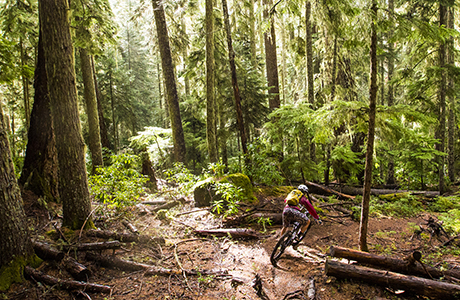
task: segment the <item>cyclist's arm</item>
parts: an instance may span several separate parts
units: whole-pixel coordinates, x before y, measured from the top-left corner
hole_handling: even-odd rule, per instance
[[[308,200],[305,196],[302,196],[301,200],[300,198],[300,204],[305,207],[312,216],[317,220],[319,220],[319,217],[316,211],[313,206]]]

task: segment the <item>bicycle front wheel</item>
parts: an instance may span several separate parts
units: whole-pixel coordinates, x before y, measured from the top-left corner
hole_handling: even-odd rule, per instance
[[[270,258],[272,265],[276,267],[278,261],[280,257],[284,252],[285,250],[290,244],[292,240],[291,236],[292,232],[288,231],[280,238],[272,252]]]

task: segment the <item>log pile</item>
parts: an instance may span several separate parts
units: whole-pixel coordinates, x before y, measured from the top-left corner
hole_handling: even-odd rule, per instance
[[[328,256],[345,259],[358,263],[349,264],[330,259],[326,261],[325,273],[329,276],[333,276],[338,278],[355,279],[369,283],[380,285],[394,289],[398,289],[412,292],[417,294],[436,299],[459,299],[460,291],[460,285],[446,282],[450,280],[457,283],[460,278],[460,272],[456,270],[442,270],[426,265],[421,262],[421,253],[416,251],[403,259],[397,259],[340,247],[330,247]]]

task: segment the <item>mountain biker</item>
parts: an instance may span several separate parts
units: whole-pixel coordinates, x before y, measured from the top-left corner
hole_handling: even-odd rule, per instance
[[[301,232],[300,237],[309,227],[311,222],[306,213],[302,212],[300,208],[296,205],[288,204],[285,198],[286,205],[283,210],[282,218],[283,220],[283,225],[280,236],[284,235],[290,225],[295,222],[299,222],[301,226]],[[308,186],[301,184],[296,189],[303,193],[300,198],[298,203],[305,207],[308,211],[319,224],[323,224],[313,206],[310,202],[308,198]],[[297,249],[298,243],[294,247],[295,251]]]

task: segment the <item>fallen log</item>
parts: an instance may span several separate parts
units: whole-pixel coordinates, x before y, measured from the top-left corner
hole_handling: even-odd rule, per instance
[[[370,194],[375,196],[382,195],[397,194],[404,193],[408,193],[412,195],[419,195],[424,196],[428,198],[434,198],[439,196],[439,191],[422,191],[406,190],[384,189],[379,189],[371,188]],[[331,187],[331,189],[345,194],[354,196],[363,194],[363,187],[355,187],[343,185],[339,186],[335,186]]]
[[[277,225],[282,224],[282,213],[255,213],[245,218],[256,222],[262,218],[265,219],[269,219],[271,223],[271,225]]]
[[[137,234],[139,233],[136,227],[132,224],[125,220],[123,220],[122,223],[126,228],[132,232],[132,233]]]
[[[342,263],[336,261],[326,260],[325,272],[327,276],[333,276],[338,278],[355,279],[370,283],[392,288],[410,291],[423,296],[431,297],[434,299],[441,299],[445,300],[450,299],[459,299],[460,291],[460,285],[452,284],[418,277],[405,275],[384,270],[375,269]]]
[[[96,262],[102,266],[107,268],[123,270],[128,271],[138,271],[147,270],[152,267],[151,265],[134,262],[121,259],[115,256],[111,256],[103,255],[93,252],[86,252],[85,259]]]
[[[162,205],[168,202],[167,200],[153,200],[149,201],[144,201],[139,204],[146,205]]]
[[[178,200],[176,200],[174,201],[168,202],[164,204],[154,208],[152,211],[157,212],[160,210],[165,209],[170,209],[181,204],[182,204],[182,202]]]
[[[259,239],[259,236],[256,231],[247,229],[237,228],[232,228],[228,229],[221,229],[199,230],[194,230],[194,233],[201,236],[214,236],[219,237],[226,236],[230,236],[235,239]]]
[[[64,245],[62,246],[65,251],[70,251],[68,250],[75,251],[73,250],[80,251],[87,251],[102,250],[113,249],[117,249],[121,248],[121,242],[120,242],[116,240],[114,241],[97,242],[91,243],[83,243],[72,245]]]
[[[203,275],[226,276],[230,276],[227,271],[199,270],[178,270],[170,269],[152,265],[134,262],[118,258],[114,256],[110,256],[98,254],[93,252],[86,252],[86,259],[97,262],[102,266],[108,268],[117,269],[127,271],[145,271],[144,276],[153,276],[158,275],[162,276],[179,275],[185,273],[185,275]]]
[[[124,233],[120,233],[111,231],[103,230],[96,230],[92,229],[86,231],[87,236],[118,240],[122,242],[134,242],[144,244],[151,243],[151,242],[163,245],[165,244],[164,238],[160,237],[153,237],[145,235],[141,235]]]
[[[26,266],[24,270],[26,276],[34,279],[35,281],[44,283],[52,286],[56,286],[62,289],[69,290],[81,290],[86,292],[107,293],[111,293],[111,287],[109,286],[102,285],[91,283],[86,283],[78,281],[60,279],[52,276],[47,275],[44,273],[34,269],[28,266]]]
[[[328,255],[334,257],[343,258],[356,261],[362,264],[365,264],[383,268],[395,272],[420,276],[428,278],[440,278],[446,276],[448,276],[460,279],[460,271],[452,270],[440,270],[436,268],[418,263],[415,261],[419,261],[421,256],[420,253],[416,252],[404,260],[388,257],[378,255],[351,249],[331,246]],[[420,255],[420,257],[416,256]]]
[[[87,280],[91,275],[91,271],[85,266],[74,259],[73,257],[67,256],[62,262],[64,266],[65,269],[71,274],[74,279],[81,281],[87,281]]]
[[[312,192],[312,193],[325,194],[330,195],[330,194],[338,196],[338,198],[343,198],[355,200],[355,196],[350,195],[339,192],[335,190],[322,185],[307,181],[306,184]]]
[[[49,244],[36,241],[33,240],[32,243],[35,253],[39,257],[44,260],[51,260],[60,261],[64,258],[65,254],[65,253],[54,248],[50,245]]]

